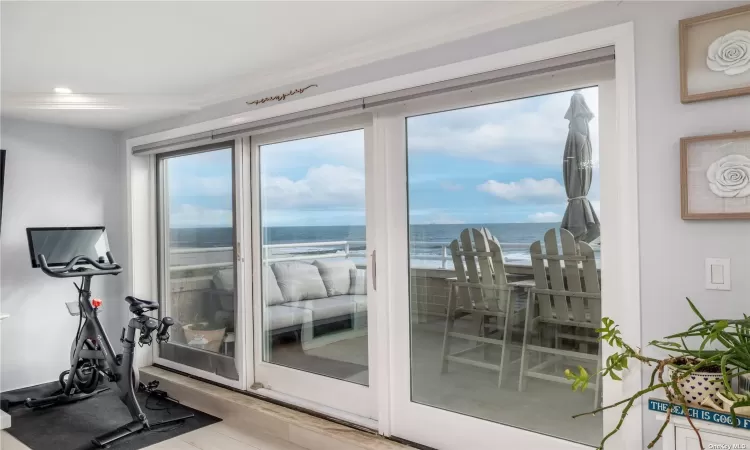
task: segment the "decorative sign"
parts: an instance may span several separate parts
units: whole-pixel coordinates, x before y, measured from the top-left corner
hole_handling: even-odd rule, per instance
[[[732,419],[729,413],[709,409],[695,408],[690,407],[688,412],[691,419],[696,419],[723,425],[732,426]],[[648,404],[649,410],[666,413],[669,408],[670,403],[662,400],[654,399],[649,399]],[[738,416],[736,417],[738,428],[746,429],[750,429],[750,417]],[[672,405],[671,414],[679,416],[685,416],[684,409],[681,405]]]
[[[319,86],[316,84],[311,84],[306,87],[302,88],[297,88],[285,93],[254,100],[245,102],[249,105],[260,105],[273,100],[278,101],[282,101],[291,96],[303,93],[310,88]]]

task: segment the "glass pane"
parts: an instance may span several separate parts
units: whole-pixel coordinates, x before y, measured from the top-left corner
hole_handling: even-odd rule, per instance
[[[595,338],[601,315],[601,299],[594,296],[599,292],[599,199],[598,88],[552,94],[407,118],[409,221],[412,396],[414,402],[596,446],[602,437],[601,415],[572,419],[571,415],[592,410],[600,402],[594,379],[585,393],[572,392],[563,371],[583,366],[594,374],[600,349]],[[558,290],[563,295],[528,297],[533,288]],[[562,259],[531,258],[532,252],[563,254]],[[595,295],[584,299],[570,294],[583,291]],[[531,319],[530,330],[524,332],[527,318]],[[564,262],[565,254],[574,258]]]
[[[262,247],[262,293],[264,361],[364,385],[368,385],[368,361],[364,151],[364,130],[346,132],[260,146]]]
[[[235,335],[236,313],[233,212],[233,150],[227,149],[163,158],[160,185],[162,192],[160,210],[162,225],[162,242],[167,271],[161,278],[167,298],[162,301],[163,313],[172,317],[175,321],[170,342],[160,346],[160,357],[235,380],[240,379],[235,364]]]

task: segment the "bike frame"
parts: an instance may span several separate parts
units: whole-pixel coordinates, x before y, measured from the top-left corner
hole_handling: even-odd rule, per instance
[[[158,303],[126,296],[125,301],[131,304],[130,311],[135,314],[123,329],[120,340],[123,347],[122,355],[117,355],[98,317],[99,302],[92,304],[91,280],[94,275],[119,275],[123,269],[117,264],[109,251],[103,227],[77,228],[73,230],[100,230],[101,235],[85,237],[74,241],[82,245],[87,243],[100,247],[102,242],[106,248],[106,257],[101,255],[101,247],[86,250],[90,255],[79,254],[67,262],[59,261],[59,255],[49,265],[44,254],[35,252],[34,233],[52,233],[51,237],[43,234],[40,238],[40,247],[49,246],[49,239],[72,248],[64,248],[68,253],[80,251],[65,240],[70,237],[59,234],[71,228],[27,228],[32,267],[41,269],[46,275],[56,278],[82,277],[82,286],[78,287],[79,295],[78,300],[80,321],[70,357],[70,368],[61,393],[41,398],[27,399],[24,403],[29,409],[41,408],[81,401],[110,389],[100,389],[90,393],[76,392],[75,379],[84,380],[84,373],[77,373],[81,359],[93,361],[93,370],[97,370],[91,382],[98,382],[100,373],[104,373],[110,381],[115,383],[119,392],[119,398],[126,406],[132,418],[131,422],[92,439],[92,443],[98,447],[107,447],[114,442],[134,434],[161,426],[177,423],[193,417],[192,413],[153,423],[149,423],[137,400],[135,393],[139,387],[132,367],[136,340],[136,330],[140,330],[139,345],[151,345],[153,332],[157,331],[156,342],[166,342],[169,338],[168,328],[175,322],[167,316],[160,322],[145,313],[158,308]],[[87,241],[97,238],[96,244]]]
[[[85,275],[80,289],[79,302],[80,312],[84,320],[80,330],[74,354],[71,360],[71,368],[64,389],[64,395],[72,395],[74,388],[73,380],[79,358],[88,359],[105,360],[114,377],[120,393],[120,398],[127,407],[133,419],[141,422],[145,428],[149,426],[147,418],[141,409],[136,399],[133,387],[132,361],[134,354],[136,328],[140,329],[144,322],[151,318],[144,315],[130,319],[122,340],[123,348],[122,359],[118,365],[114,350],[98,317],[98,309],[91,304],[91,294],[90,287],[92,275]],[[83,349],[87,340],[97,343],[100,349],[96,350]]]

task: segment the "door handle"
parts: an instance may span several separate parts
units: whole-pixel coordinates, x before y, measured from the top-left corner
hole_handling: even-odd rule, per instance
[[[373,290],[377,291],[377,269],[376,250],[373,250],[371,256],[372,278],[372,282]]]

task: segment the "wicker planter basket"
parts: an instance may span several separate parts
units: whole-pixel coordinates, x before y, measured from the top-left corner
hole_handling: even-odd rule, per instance
[[[196,347],[213,352],[218,353],[220,350],[226,330],[225,328],[210,330],[193,330],[194,324],[190,324],[182,326],[188,346],[192,342],[200,341],[204,343]]]

